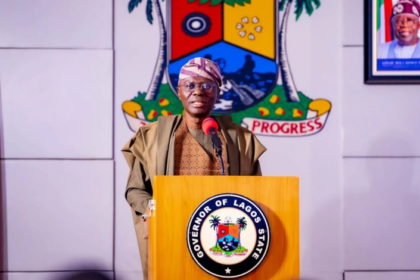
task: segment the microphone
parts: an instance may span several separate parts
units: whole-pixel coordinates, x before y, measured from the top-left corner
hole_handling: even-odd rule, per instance
[[[213,146],[216,151],[216,154],[220,161],[221,167],[221,174],[225,176],[224,169],[224,164],[221,156],[222,154],[222,143],[219,137],[218,136],[217,132],[219,129],[217,122],[211,118],[206,118],[202,123],[202,128],[205,134],[211,137],[211,139]]]

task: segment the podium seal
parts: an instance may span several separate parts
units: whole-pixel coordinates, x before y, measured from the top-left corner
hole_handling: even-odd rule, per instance
[[[264,213],[258,205],[248,198],[237,194],[227,193],[214,196],[206,200],[199,205],[191,216],[187,228],[187,241],[188,249],[192,258],[199,267],[210,275],[220,278],[232,279],[245,276],[258,268],[265,258],[269,250],[271,238],[269,223]]]

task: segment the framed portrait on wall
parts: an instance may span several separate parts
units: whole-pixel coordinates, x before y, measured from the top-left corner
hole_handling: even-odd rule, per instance
[[[420,83],[420,2],[417,0],[365,0],[365,32],[364,37],[365,71],[365,83],[370,84],[407,84]]]

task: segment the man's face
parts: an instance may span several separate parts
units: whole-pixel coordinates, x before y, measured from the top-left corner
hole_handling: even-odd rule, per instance
[[[418,32],[420,28],[420,24],[418,19],[419,18],[413,15],[398,15],[393,20],[393,29],[395,30],[395,34],[398,40],[400,45],[407,45],[405,46],[416,44],[418,39]]]
[[[200,118],[208,117],[218,97],[219,93],[217,83],[211,80],[205,78],[199,77],[192,77],[183,80],[178,87],[178,95],[181,101],[185,111],[187,113],[191,116]]]

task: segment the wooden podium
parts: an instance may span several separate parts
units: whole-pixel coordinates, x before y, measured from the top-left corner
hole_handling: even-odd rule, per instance
[[[149,279],[190,279],[195,280],[235,278],[240,279],[265,279],[287,280],[299,278],[300,261],[299,256],[299,179],[295,177],[240,176],[156,176],[154,180],[154,194],[155,208],[150,219],[149,234]],[[233,213],[246,213],[247,227],[239,233],[240,240],[248,238],[249,242],[247,255],[223,255],[218,248],[218,238],[224,234],[226,228],[234,236],[238,236],[237,230],[240,224],[215,228],[212,223],[217,215],[211,213],[217,205],[221,205],[221,200],[213,200],[207,204],[208,208],[204,211],[203,202],[213,197],[219,197],[223,198],[225,194],[242,196],[254,202],[264,214],[268,222],[270,235],[259,237],[262,241],[258,240],[258,229],[254,244],[250,235],[255,236],[255,228],[262,223],[255,213],[251,212],[254,208],[251,203],[239,204],[240,199],[233,202],[234,207],[226,208],[219,211],[233,211],[232,223],[236,224],[237,218]],[[226,277],[217,277],[206,271],[199,263],[204,257],[221,262],[228,261],[231,265],[226,265]],[[255,269],[243,276],[235,276],[235,264],[248,257],[253,261],[263,257],[265,252],[264,257]],[[203,236],[210,231],[216,242],[206,247],[206,242]],[[197,239],[189,243],[192,234],[202,241],[196,244]],[[215,254],[210,254],[213,244]],[[218,221],[223,222],[224,217],[220,216]],[[197,231],[191,232],[192,227]],[[266,244],[269,238],[268,248]]]

